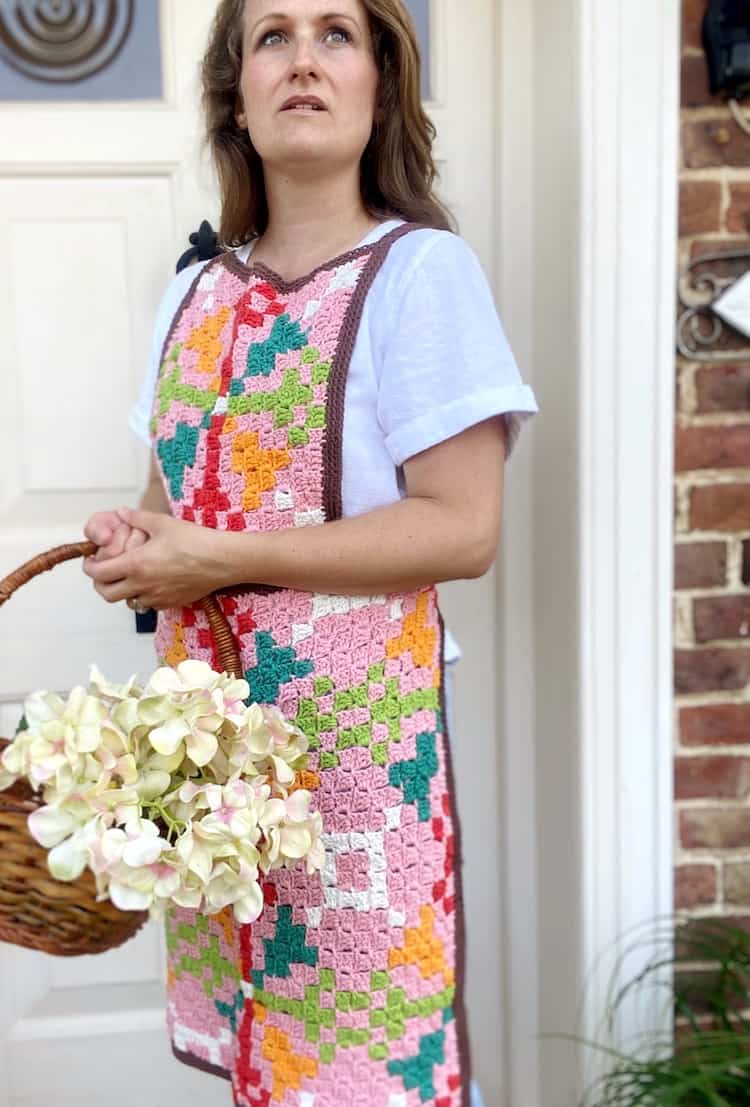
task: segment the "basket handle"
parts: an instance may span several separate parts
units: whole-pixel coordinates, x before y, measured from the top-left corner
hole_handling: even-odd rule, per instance
[[[16,591],[35,577],[66,561],[94,555],[99,547],[94,542],[79,542],[56,547],[38,555],[22,565],[0,581],[0,607],[7,602]],[[242,677],[243,673],[238,646],[228,622],[219,604],[215,594],[210,594],[196,602],[206,615],[214,638],[222,670],[235,677]]]

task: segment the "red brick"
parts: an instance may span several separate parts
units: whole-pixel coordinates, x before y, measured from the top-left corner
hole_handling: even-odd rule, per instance
[[[711,468],[743,468],[750,467],[750,424],[739,424],[732,426],[697,426],[677,428],[675,436],[675,466],[677,471],[684,471]]]
[[[707,6],[707,0],[683,0],[682,9],[682,42],[683,48],[702,48],[702,25]]]
[[[737,944],[736,930],[750,936],[750,917],[743,915],[734,915],[730,918],[723,920],[719,917],[711,916],[700,918],[690,918],[674,927],[674,961],[682,963],[715,961],[721,953],[728,953],[732,947],[736,952]],[[714,952],[714,957],[706,957],[706,951],[709,946]]]
[[[727,596],[699,598],[695,600],[693,605],[695,636],[697,642],[703,643],[716,640],[748,638],[750,630],[750,595]]]
[[[684,848],[741,848],[750,847],[750,808],[743,808],[732,810],[724,808],[682,810],[679,817],[680,841]]]
[[[730,183],[730,202],[726,218],[728,231],[745,235],[750,229],[750,183]]]
[[[744,412],[750,410],[750,365],[723,366],[700,368],[696,374],[697,405],[699,413],[734,412]]]
[[[718,1019],[709,1020],[705,1017],[716,1012],[718,995],[729,1012],[738,1013],[747,1006],[747,993],[744,979],[740,972],[728,974],[722,967],[696,967],[685,969],[675,967],[674,982],[675,1006],[678,1011],[689,1010],[692,1018],[704,1030],[720,1031],[724,1029]],[[704,946],[704,961],[717,962],[716,950],[724,948],[726,944],[716,936]],[[699,1101],[689,1094],[674,1100],[682,1107],[695,1107]],[[696,1072],[696,1083],[689,1078],[692,1087],[696,1087],[701,1066],[696,1068],[690,1068],[690,1077]],[[725,1104],[740,1107],[741,1100],[725,1100]],[[740,960],[735,948],[734,965]],[[701,1087],[709,1087],[710,1077]],[[707,1054],[703,1054],[701,1060],[705,1064]],[[661,1081],[656,1081],[656,1086],[661,1087]],[[680,1066],[676,1071],[683,1072]],[[712,1101],[704,1099],[704,1103]]]
[[[750,484],[729,483],[710,485],[693,488],[690,497],[690,529],[694,530],[735,532],[750,529]]]
[[[687,55],[682,58],[681,69],[681,103],[684,108],[693,108],[718,104],[720,99],[711,95],[710,89],[708,67],[704,55]]]
[[[693,169],[714,167],[723,165],[744,168],[750,165],[750,136],[742,131],[727,113],[716,119],[696,122],[688,122],[683,125],[682,135],[684,162],[687,168]]]
[[[684,236],[715,232],[720,231],[721,207],[721,185],[714,181],[684,181],[680,184],[679,235]]]
[[[726,863],[724,867],[724,897],[727,903],[740,906],[750,906],[750,862],[738,862],[736,863]]]
[[[714,649],[676,650],[674,654],[675,680],[675,693],[682,694],[713,691],[738,690],[745,688],[750,680],[750,649]]]
[[[687,589],[719,587],[726,583],[727,551],[726,542],[685,542],[675,545],[674,573],[676,589]]]
[[[675,800],[695,799],[745,799],[750,793],[750,758],[738,756],[695,756],[693,757],[676,757],[674,765],[674,780]]]
[[[713,904],[717,897],[717,871],[714,865],[683,865],[675,868],[674,873],[674,897],[676,910],[686,910],[699,906]]]
[[[713,704],[703,706],[682,708],[679,713],[680,741],[686,746],[738,744],[750,743],[750,704]]]

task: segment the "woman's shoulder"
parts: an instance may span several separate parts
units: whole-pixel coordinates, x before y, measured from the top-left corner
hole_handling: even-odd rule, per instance
[[[481,267],[476,252],[460,234],[449,230],[404,223],[398,228],[400,232],[389,250],[384,267],[387,273],[400,282],[418,277],[425,280],[462,281],[468,273],[474,280]]]
[[[417,309],[421,303],[426,309],[441,310],[457,300],[462,301],[467,295],[484,300],[489,293],[489,285],[480,261],[474,249],[460,234],[447,230],[403,223],[397,228],[399,232],[391,244],[373,287],[371,301],[380,311],[382,321],[388,326],[389,311],[400,315],[407,300]]]

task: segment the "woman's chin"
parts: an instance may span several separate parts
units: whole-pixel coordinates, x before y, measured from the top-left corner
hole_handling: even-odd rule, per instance
[[[284,145],[283,149],[279,149],[262,155],[263,163],[266,169],[271,169],[275,172],[292,174],[301,167],[308,168],[317,164],[329,172],[335,168],[340,171],[348,159],[354,167],[359,164],[361,155],[355,154],[348,158],[344,152],[339,152],[331,148],[331,144],[317,140],[311,135],[307,140],[303,139]]]

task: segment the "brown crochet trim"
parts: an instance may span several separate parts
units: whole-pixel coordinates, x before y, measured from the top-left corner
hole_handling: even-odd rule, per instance
[[[396,228],[368,247],[372,254],[357,285],[339,334],[337,347],[332,359],[332,368],[328,383],[326,427],[323,449],[323,506],[327,521],[339,520],[343,515],[342,492],[343,468],[343,438],[345,395],[348,372],[357,337],[367,295],[394,242],[412,231],[425,228],[421,224],[407,223]],[[363,250],[354,251],[358,256]]]
[[[337,267],[375,249],[397,232],[415,228],[417,224],[406,224],[396,228],[375,242],[367,243],[325,261],[308,273],[290,282],[285,281],[277,272],[262,262],[253,262],[251,253],[249,263],[242,262],[234,250],[227,251],[217,259],[223,263],[234,274],[247,280],[256,275],[271,284],[280,292],[287,294],[297,291],[320,273],[330,268]]]
[[[193,296],[199,282],[205,273],[216,266],[222,259],[222,255],[218,255],[200,268],[194,279],[180,302],[179,306],[173,317],[161,350],[160,365],[160,372],[172,342],[173,336],[187,303]],[[158,398],[158,380],[155,396],[155,403]],[[154,412],[152,407],[152,418]]]
[[[347,310],[333,358],[326,399],[326,425],[323,448],[323,483],[322,498],[326,522],[342,518],[343,432],[346,380],[367,295],[393,243],[411,231],[428,228],[426,224],[404,223],[386,234],[374,243],[369,243],[324,262],[308,274],[291,282],[286,282],[274,271],[263,263],[244,264],[232,250],[214,260],[249,282],[252,277],[261,277],[283,293],[291,293],[303,287],[320,273],[362,256],[370,255]]]
[[[465,1000],[466,954],[466,923],[464,910],[462,832],[458,810],[448,718],[446,708],[445,684],[446,674],[444,652],[445,626],[443,617],[438,605],[441,678],[439,700],[442,720],[443,742],[447,782],[447,789],[450,802],[454,839],[454,865],[456,946],[455,991],[453,1008],[455,1017],[461,1081],[461,1107],[470,1107],[472,1069],[470,1045]]]

